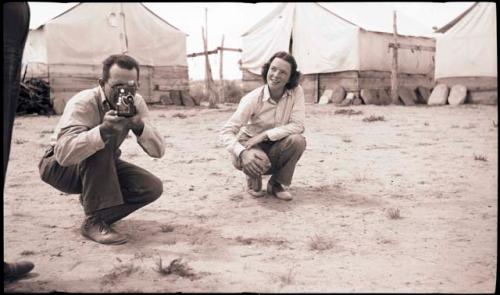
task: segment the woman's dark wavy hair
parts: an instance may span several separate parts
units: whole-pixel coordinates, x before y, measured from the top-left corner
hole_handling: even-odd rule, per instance
[[[115,64],[117,64],[120,68],[129,70],[136,69],[137,73],[137,79],[139,79],[139,75],[140,69],[138,62],[132,57],[124,54],[115,54],[110,56],[103,61],[103,72],[102,77],[104,81],[108,81],[110,74],[110,68]]]
[[[272,56],[267,63],[264,64],[262,68],[261,75],[265,84],[267,84],[267,76],[270,66],[272,62],[275,58],[280,58],[288,62],[291,66],[291,74],[289,80],[285,86],[286,89],[293,89],[299,85],[299,81],[301,73],[297,69],[297,64],[294,57],[290,54],[284,51],[279,51]]]

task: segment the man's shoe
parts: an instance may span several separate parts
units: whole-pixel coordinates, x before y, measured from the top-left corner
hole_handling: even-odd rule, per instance
[[[265,194],[264,193],[262,190],[262,181],[261,176],[253,177],[246,175],[247,181],[247,192],[254,197],[261,197]]]
[[[20,261],[22,262],[8,263],[4,262],[4,279],[9,279],[11,280],[16,279],[22,277],[28,273],[34,268],[34,264],[32,262],[26,261]]]
[[[113,229],[107,224],[103,221],[98,218],[90,216],[86,218],[81,227],[81,234],[85,237],[96,242],[103,244],[112,244],[116,245],[125,243],[127,242],[127,238]]]
[[[276,182],[271,179],[270,179],[267,185],[267,192],[272,195],[281,200],[289,201],[293,199],[292,195],[279,183]]]

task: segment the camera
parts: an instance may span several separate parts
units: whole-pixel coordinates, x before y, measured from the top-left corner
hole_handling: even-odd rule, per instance
[[[135,90],[136,89],[134,85],[129,85],[125,86],[120,86],[116,88],[118,97],[116,105],[116,111],[118,116],[127,117],[133,117],[136,113],[136,109],[134,104]]]

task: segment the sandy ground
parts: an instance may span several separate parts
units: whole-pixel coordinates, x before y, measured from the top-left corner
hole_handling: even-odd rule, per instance
[[[76,195],[65,195],[45,184],[38,177],[37,164],[59,117],[26,116],[16,119],[4,201],[4,257],[7,261],[30,260],[37,266],[27,278],[6,284],[3,291],[68,292],[412,292],[494,292],[497,266],[498,152],[497,106],[469,105],[457,107],[353,106],[348,108],[314,105],[307,105],[307,148],[297,168],[291,190],[296,198],[289,203],[268,196],[256,199],[244,194],[244,174],[233,169],[226,152],[218,143],[218,130],[235,109],[236,105],[222,105],[220,109],[168,107],[152,107],[152,118],[167,141],[167,154],[161,159],[150,159],[130,137],[122,146],[123,158],[148,169],[164,181],[164,193],[158,201],[136,212],[116,224],[117,231],[129,234],[129,243],[117,246],[105,246],[84,239],[78,232],[84,214]],[[334,114],[341,109],[363,112],[356,115]],[[367,122],[362,119],[371,116],[383,116],[384,121]],[[157,267],[161,258],[163,272]]]

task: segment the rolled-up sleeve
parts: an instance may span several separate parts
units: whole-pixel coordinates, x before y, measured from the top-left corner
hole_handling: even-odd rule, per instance
[[[89,130],[89,128],[85,126],[73,126],[60,131],[60,136],[54,149],[55,160],[62,166],[69,166],[77,164],[101,149],[104,148],[105,144],[102,140],[100,133],[99,127],[97,126]]]
[[[93,114],[92,105],[85,103],[87,93],[83,93],[68,102],[59,123],[60,129],[57,135],[57,140],[54,149],[54,155],[57,162],[62,166],[70,166],[78,163],[102,149],[105,145],[100,134],[99,126],[94,122],[99,119],[88,114]]]
[[[237,135],[243,125],[247,123],[253,111],[252,99],[255,94],[251,92],[242,98],[239,104],[237,109],[221,129],[220,134],[220,140],[222,144],[226,149],[237,157],[238,157],[245,148],[242,144],[238,142]]]
[[[289,121],[288,123],[281,126],[276,127],[266,131],[268,138],[272,141],[276,141],[281,139],[292,134],[300,134],[304,132],[305,112],[305,102],[303,89],[299,85],[293,93],[292,92],[293,98],[293,103]]]
[[[164,139],[160,132],[150,124],[149,111],[145,102],[143,98],[139,96],[137,99],[136,106],[138,113],[141,117],[144,123],[144,127],[143,131],[141,135],[137,137],[137,142],[148,155],[154,158],[160,158],[164,156],[165,150],[165,146]]]

